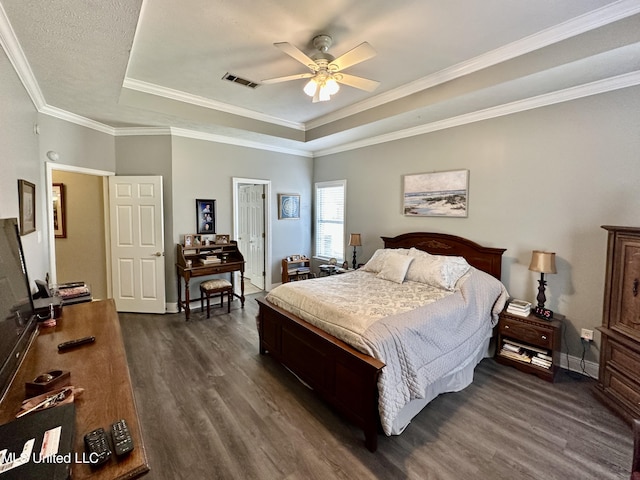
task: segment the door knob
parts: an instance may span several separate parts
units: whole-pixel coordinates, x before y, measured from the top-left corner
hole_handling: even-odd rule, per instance
[[[151,255],[153,256],[160,257],[164,255],[164,253],[162,252],[157,252]]]

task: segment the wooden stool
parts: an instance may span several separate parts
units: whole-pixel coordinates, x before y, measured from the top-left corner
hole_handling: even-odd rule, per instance
[[[228,311],[229,313],[233,295],[233,289],[231,283],[224,279],[213,279],[201,283],[200,288],[201,310],[204,310],[203,296],[206,296],[207,314],[207,318],[210,318],[210,296],[219,294],[221,301],[220,306],[223,307],[224,301],[224,294],[227,293],[228,297]]]

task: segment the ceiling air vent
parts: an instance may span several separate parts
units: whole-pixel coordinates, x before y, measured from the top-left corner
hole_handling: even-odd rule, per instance
[[[234,75],[229,73],[226,73],[222,78],[231,82],[240,84],[250,88],[255,89],[259,84],[243,78]]]

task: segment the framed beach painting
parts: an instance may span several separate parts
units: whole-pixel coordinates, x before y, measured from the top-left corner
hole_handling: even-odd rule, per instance
[[[468,207],[468,186],[469,170],[455,170],[449,171],[403,175],[403,213],[407,216],[466,217],[467,217]]]

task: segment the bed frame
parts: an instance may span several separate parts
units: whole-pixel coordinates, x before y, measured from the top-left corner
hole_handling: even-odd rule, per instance
[[[366,447],[373,452],[377,449],[377,438],[380,422],[378,411],[378,377],[385,363],[362,353],[331,335],[263,299],[257,299],[259,304],[258,325],[260,354],[268,354],[295,374],[327,402],[364,431]],[[437,255],[457,255],[465,257],[469,264],[500,279],[502,255],[505,249],[484,247],[464,238],[447,234],[415,232],[392,237],[382,237],[385,248],[407,248],[414,247]]]

